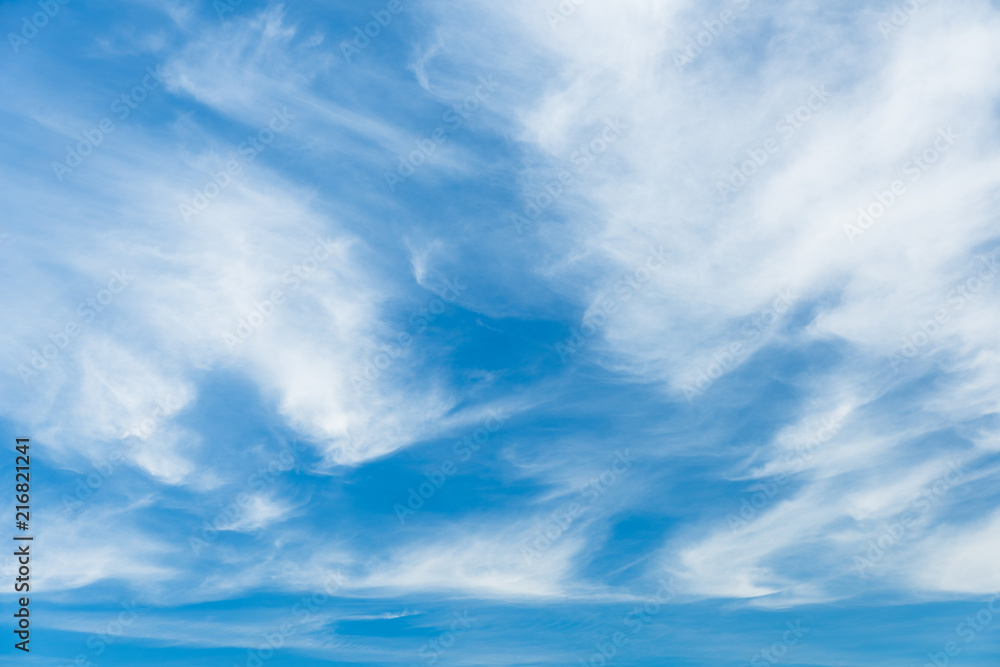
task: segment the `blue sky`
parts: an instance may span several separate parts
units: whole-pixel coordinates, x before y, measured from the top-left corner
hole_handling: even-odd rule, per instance
[[[34,541],[31,656],[4,643],[0,663],[48,665],[482,665],[539,667],[543,665],[994,665],[1000,650],[1000,348],[999,6],[994,2],[849,3],[655,0],[265,3],[261,2],[3,2],[0,267],[4,279],[0,419],[8,439],[32,438]],[[9,581],[14,558],[0,560]]]

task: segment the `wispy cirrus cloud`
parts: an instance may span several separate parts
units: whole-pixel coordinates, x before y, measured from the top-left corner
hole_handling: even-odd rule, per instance
[[[730,664],[762,655],[761,638],[781,637],[790,609],[812,632],[794,647],[798,661],[846,664],[916,660],[951,640],[954,608],[1000,587],[991,568],[996,519],[997,110],[1000,19],[992,3],[927,4],[901,18],[890,4],[829,6],[801,0],[773,3],[626,2],[387,5],[239,5],[221,19],[210,5],[127,6],[116,19],[67,5],[4,71],[2,195],[10,216],[0,248],[10,322],[1,332],[3,420],[37,440],[40,473],[68,493],[43,500],[44,590],[61,608],[51,626],[71,634],[101,628],[100,605],[127,594],[156,609],[137,619],[109,659],[132,665],[151,658],[127,653],[142,640],[169,657],[178,645],[245,665],[277,631],[288,659],[407,664],[437,659],[478,664],[565,664],[594,653],[640,613],[639,633],[615,644],[617,661]],[[84,138],[149,65],[163,81],[71,172],[55,179],[51,163]],[[455,613],[483,619],[440,654]],[[840,608],[884,614],[865,628],[841,626]],[[347,60],[344,47],[373,20],[379,34]],[[413,491],[424,501],[404,522],[393,505]],[[653,613],[643,607],[665,579],[673,592]],[[490,414],[503,414],[502,426],[477,439]],[[1,13],[12,26],[27,9],[16,3]],[[240,605],[243,623],[219,620]],[[60,38],[94,33],[82,46]]]

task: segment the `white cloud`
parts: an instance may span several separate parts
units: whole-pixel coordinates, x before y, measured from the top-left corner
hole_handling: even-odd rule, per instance
[[[620,116],[630,128],[583,177],[576,194],[558,203],[570,214],[560,227],[542,219],[535,238],[557,251],[544,276],[592,310],[619,276],[638,267],[649,245],[668,247],[672,259],[633,300],[607,319],[593,348],[605,365],[660,384],[680,402],[686,385],[732,342],[743,343],[743,357],[729,372],[763,348],[838,345],[846,352],[807,386],[801,414],[785,415],[787,421],[816,422],[823,413],[824,383],[837,385],[852,426],[801,469],[801,490],[775,503],[738,536],[709,524],[679,537],[664,556],[699,595],[748,597],[779,593],[803,602],[828,596],[823,586],[846,571],[857,539],[872,527],[853,522],[895,512],[943,460],[912,455],[915,441],[997,412],[996,369],[996,279],[959,307],[949,304],[949,293],[979,269],[978,255],[996,239],[997,137],[994,128],[1000,72],[1000,19],[988,3],[926,6],[887,42],[877,31],[875,12],[857,12],[838,26],[815,19],[811,2],[755,7],[736,21],[774,21],[787,32],[749,57],[736,24],[681,73],[671,61],[704,10],[636,1],[607,5],[586,3],[553,30],[536,4],[516,3],[488,9],[515,18],[517,30],[497,28],[482,56],[496,62],[489,43],[513,39],[523,46],[503,61],[523,93],[505,104],[528,148],[557,166],[532,172],[525,195],[553,177],[569,151],[610,116]],[[897,377],[890,368],[890,356],[941,308],[951,312],[934,346],[916,356]],[[751,340],[742,329],[786,288],[797,294],[796,311]],[[771,138],[779,148],[723,201],[717,186]],[[947,377],[905,406],[887,398],[904,383],[934,370]],[[757,452],[754,475],[775,474],[784,466],[787,434]],[[851,243],[844,228],[881,195],[889,209]],[[461,48],[445,28],[439,52],[456,54]],[[573,215],[577,196],[584,196],[594,218]],[[891,204],[884,193],[897,178],[904,187]],[[533,58],[545,63],[542,77],[524,64]],[[793,125],[781,120],[811,102]],[[605,277],[581,283],[584,267]],[[911,161],[926,151],[926,169]],[[951,456],[961,446],[951,444],[940,453]]]
[[[996,512],[971,526],[942,526],[922,541],[911,565],[915,583],[928,590],[947,593],[952,592],[979,595],[1000,591],[1000,574],[997,570],[995,554],[1000,547],[1000,512]]]

